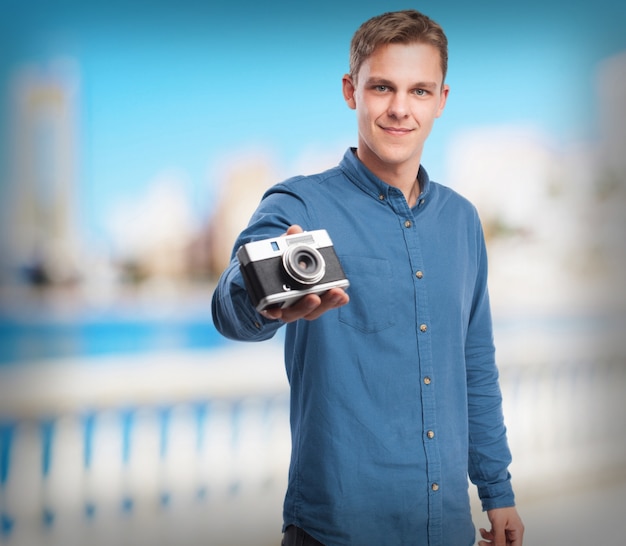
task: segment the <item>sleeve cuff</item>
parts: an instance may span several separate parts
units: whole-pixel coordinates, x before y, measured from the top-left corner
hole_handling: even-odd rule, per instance
[[[506,480],[508,481],[497,484],[492,484],[478,487],[478,492],[482,505],[483,511],[514,506],[515,504],[515,497],[510,480]]]

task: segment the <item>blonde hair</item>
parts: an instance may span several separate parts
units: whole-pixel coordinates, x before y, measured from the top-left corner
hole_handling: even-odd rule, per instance
[[[446,77],[448,61],[448,43],[447,38],[441,26],[425,15],[415,10],[403,10],[394,12],[388,12],[374,17],[363,23],[354,34],[350,47],[350,75],[355,82],[362,63],[380,46],[395,43],[403,44],[422,43],[434,46],[439,51],[444,82]]]

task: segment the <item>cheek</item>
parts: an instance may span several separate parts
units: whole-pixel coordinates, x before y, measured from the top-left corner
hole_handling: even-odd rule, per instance
[[[387,110],[386,102],[382,99],[369,96],[366,98],[362,95],[358,97],[357,106],[357,110],[359,115],[362,119],[375,120],[385,114]]]
[[[428,105],[430,106],[420,108],[419,111],[415,111],[415,115],[419,121],[420,120],[423,125],[432,125],[437,117],[441,114],[441,111],[438,105]]]
[[[359,126],[363,129],[368,127],[371,123],[371,119],[369,111],[364,109],[361,109],[357,111],[357,121]]]

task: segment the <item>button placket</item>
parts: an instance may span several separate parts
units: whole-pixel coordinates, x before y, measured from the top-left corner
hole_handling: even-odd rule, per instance
[[[428,494],[428,515],[434,523],[442,518],[442,501],[439,492],[441,480],[441,460],[438,437],[436,430],[437,417],[436,404],[436,390],[434,386],[430,325],[431,313],[427,287],[423,269],[425,265],[422,249],[423,239],[426,234],[417,229],[418,207],[408,210],[406,201],[391,189],[388,196],[389,201],[397,215],[398,226],[404,233],[404,239],[411,264],[415,294],[415,316],[418,320],[413,324],[417,345],[417,365],[419,369],[422,413],[421,424],[421,439],[426,455]],[[420,208],[425,203],[420,199],[417,204]],[[439,524],[433,523],[436,535]],[[441,543],[434,539],[434,543]]]

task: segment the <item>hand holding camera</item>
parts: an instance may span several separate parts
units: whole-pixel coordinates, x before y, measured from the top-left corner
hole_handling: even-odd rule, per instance
[[[291,322],[299,319],[314,320],[330,309],[339,307],[348,303],[349,298],[344,289],[349,285],[333,249],[332,244],[323,230],[311,232],[312,240],[302,241],[297,237],[290,237],[304,232],[300,226],[294,225],[287,229],[285,240],[273,241],[275,247],[277,242],[282,247],[266,256],[264,247],[253,247],[264,242],[251,243],[242,247],[237,253],[247,289],[257,310],[268,318]],[[265,265],[269,265],[269,270],[264,270]]]

